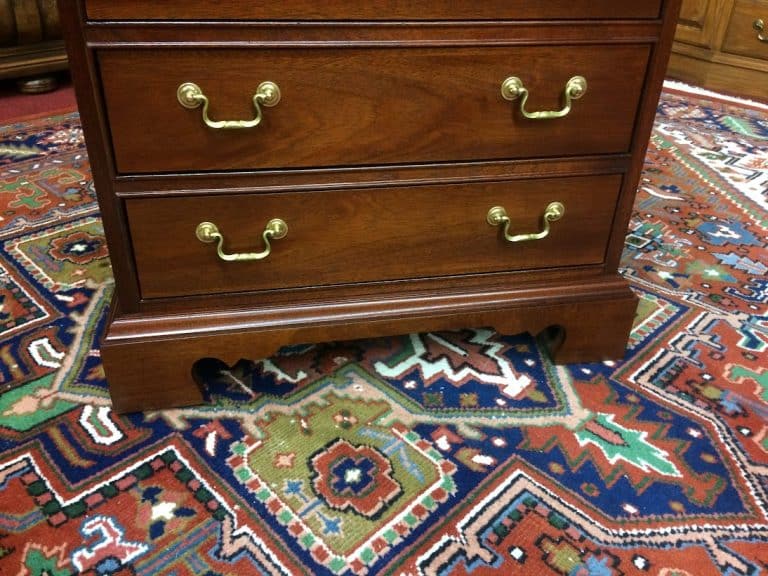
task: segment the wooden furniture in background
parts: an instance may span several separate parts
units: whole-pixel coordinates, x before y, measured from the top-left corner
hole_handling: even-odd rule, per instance
[[[617,270],[672,41],[679,0],[507,0],[428,2],[334,0],[273,2],[180,0],[60,0],[71,65],[116,281],[112,317],[101,351],[115,410],[129,411],[199,403],[203,398],[190,372],[199,357],[216,357],[228,362],[268,356],[282,345],[487,326],[509,333],[539,333],[558,363],[622,357],[638,301]]]
[[[669,76],[689,83],[732,94],[768,101],[768,0],[683,0],[681,11],[668,71]]]
[[[61,34],[56,0],[0,0],[0,79],[7,78],[17,79],[20,91],[29,93],[50,91],[56,87],[57,79],[52,73],[67,69],[67,58]]]

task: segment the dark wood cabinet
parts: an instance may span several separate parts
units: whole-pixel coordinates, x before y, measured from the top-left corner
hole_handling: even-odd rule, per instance
[[[621,357],[634,317],[636,298],[616,270],[662,83],[679,4],[678,0],[635,0],[631,2],[386,2],[375,5],[356,2],[216,2],[111,2],[99,0],[60,0],[73,74],[116,279],[116,298],[102,353],[115,409],[127,411],[200,403],[202,396],[190,373],[194,361],[205,356],[229,361],[267,356],[282,345],[474,326],[541,334],[556,362],[587,361]]]

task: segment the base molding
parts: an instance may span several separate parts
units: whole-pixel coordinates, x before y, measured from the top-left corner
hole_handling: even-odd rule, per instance
[[[749,64],[760,62],[740,57],[722,56],[718,58],[709,51],[692,49],[689,53],[676,52],[671,55],[668,70],[668,77],[711,90],[738,97],[754,98],[760,101],[766,101],[766,94],[763,87],[768,80],[768,63],[762,61],[762,68]]]
[[[231,364],[242,358],[256,359],[266,357],[286,345],[387,336],[417,332],[442,331],[473,327],[492,327],[504,334],[527,332],[537,335],[556,363],[587,362],[622,358],[637,308],[637,298],[624,280],[617,276],[602,276],[590,282],[565,283],[487,291],[462,291],[458,289],[436,293],[408,293],[388,298],[361,298],[343,301],[319,301],[292,306],[227,309],[197,314],[141,314],[121,315],[117,301],[113,303],[113,315],[101,348],[114,408],[118,413],[178,407],[203,403],[203,393],[192,377],[192,367],[199,358],[214,357]]]

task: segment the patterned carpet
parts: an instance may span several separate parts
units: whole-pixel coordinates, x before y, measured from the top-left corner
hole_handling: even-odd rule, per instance
[[[223,575],[385,574],[394,576],[487,574],[708,576],[767,574],[768,566],[768,112],[667,89],[661,103],[621,268],[642,300],[625,362],[553,366],[527,335],[502,337],[486,329],[288,348],[269,360],[243,361],[228,369],[212,359],[199,362],[199,374],[208,381],[210,402],[197,408],[123,416],[111,412],[97,346],[111,289],[110,269],[77,115],[73,113],[0,127],[0,471],[0,575],[122,574]]]

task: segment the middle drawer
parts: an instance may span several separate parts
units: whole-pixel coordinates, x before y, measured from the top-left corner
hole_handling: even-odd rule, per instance
[[[478,184],[459,184],[290,193],[132,198],[125,201],[142,298],[151,298],[421,278],[506,271],[600,264],[604,259],[622,175],[606,175],[532,179]],[[206,243],[196,237],[196,231],[203,222],[213,223],[222,237],[222,254],[261,253],[258,261],[224,261],[217,253],[218,242]],[[510,242],[504,238],[503,224],[488,223],[488,213],[495,207],[503,207],[510,221],[509,235],[549,233],[544,238]],[[273,219],[281,219],[288,228],[284,238],[270,238],[271,252],[265,256],[264,229]],[[561,203],[565,213],[545,225],[544,212],[554,203]]]
[[[122,174],[322,167],[562,156],[628,152],[648,60],[650,46],[642,44],[618,45],[584,45],[271,49],[179,49],[103,50],[98,53],[117,171]],[[185,108],[176,96],[179,86],[193,82],[208,101],[208,119],[213,122],[262,120],[255,128],[211,128],[204,123],[201,97],[196,97],[197,108]],[[566,84],[577,75],[586,79],[586,89],[563,117],[543,120],[525,118],[521,110],[526,89],[525,112],[563,112],[567,105]],[[272,108],[261,103],[256,110],[253,100],[263,82],[275,83],[282,96]],[[521,88],[515,101],[502,97],[502,84],[510,77],[519,77]]]

